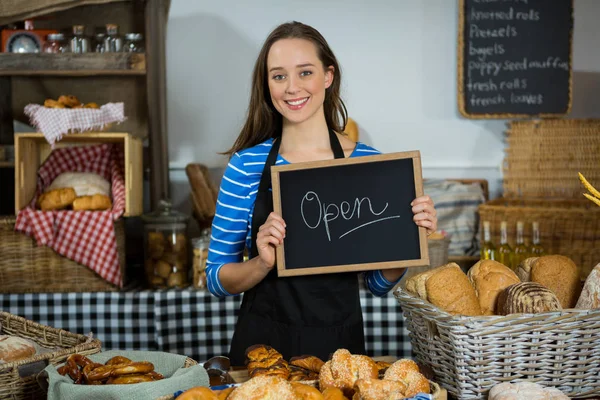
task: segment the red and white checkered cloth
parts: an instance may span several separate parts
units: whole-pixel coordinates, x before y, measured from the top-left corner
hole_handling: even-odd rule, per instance
[[[86,108],[68,109],[52,108],[48,108],[38,104],[30,104],[25,107],[24,112],[30,119],[31,124],[38,130],[43,133],[49,144],[53,147],[55,142],[59,141],[65,134],[94,130],[102,130],[107,124],[114,123],[121,123],[126,119],[124,115],[124,103],[108,103],[102,106],[98,109]]]
[[[111,143],[91,146],[67,147],[54,150],[39,169],[38,173],[36,194],[29,206],[20,211],[14,228],[36,239],[38,245],[46,245],[52,248],[58,253],[90,268],[109,282],[122,287],[121,268],[119,261],[116,238],[113,221],[117,219],[123,214],[125,207],[124,156],[122,148]],[[37,198],[52,181],[63,172],[88,172],[97,173],[111,183],[113,206],[112,210],[100,211],[72,211],[68,210],[50,211],[41,211],[36,209]]]

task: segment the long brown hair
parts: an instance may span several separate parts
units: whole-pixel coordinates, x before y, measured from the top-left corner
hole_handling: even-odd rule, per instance
[[[328,127],[338,132],[343,132],[347,122],[347,111],[345,105],[340,96],[341,76],[341,70],[335,55],[322,35],[312,27],[295,21],[282,24],[272,31],[264,43],[256,61],[252,76],[252,88],[246,121],[238,137],[233,145],[225,154],[230,156],[236,152],[256,145],[268,139],[280,136],[282,128],[282,117],[272,103],[267,80],[267,57],[272,45],[279,40],[292,38],[308,40],[314,44],[317,50],[317,54],[325,69],[334,66],[334,76],[332,84],[326,89],[323,107],[326,121]]]

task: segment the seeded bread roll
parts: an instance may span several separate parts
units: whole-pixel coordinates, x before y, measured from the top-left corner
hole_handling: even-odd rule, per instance
[[[574,308],[581,291],[581,286],[578,269],[576,265],[570,258],[560,255],[552,255],[538,258],[534,263],[531,269],[531,281],[538,283],[546,287],[556,294],[561,304],[562,308]]]
[[[467,275],[476,292],[483,315],[494,315],[496,308],[496,302],[499,293],[509,286],[520,282],[519,278],[511,269],[500,263],[493,260],[479,260],[469,271]]]
[[[481,316],[482,312],[474,289],[466,275],[456,263],[450,263],[419,274],[408,279],[406,283],[406,290],[414,294],[451,314],[473,316]]]
[[[531,282],[522,282],[510,286],[500,293],[497,302],[498,307],[497,310],[498,315],[506,315],[518,313],[538,313],[561,310],[561,305],[555,294],[547,288],[537,283]]]

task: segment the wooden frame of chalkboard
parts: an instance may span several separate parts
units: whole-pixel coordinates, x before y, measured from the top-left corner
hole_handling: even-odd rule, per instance
[[[414,224],[411,202],[423,193],[420,151],[409,151],[396,153],[292,164],[271,167],[274,211],[280,214],[286,223],[286,238],[276,251],[278,277],[292,276],[424,266],[429,265],[429,257],[426,230]]]
[[[459,0],[459,17],[457,67],[458,107],[461,115],[471,119],[534,118],[559,117],[569,114],[572,106],[572,70],[573,0]],[[501,66],[493,66],[494,72],[473,66],[477,79],[470,80],[468,76],[473,60],[489,66],[496,60]],[[475,39],[469,38],[475,17],[478,24],[475,34],[484,30],[485,36],[477,34]],[[519,47],[511,46],[510,40],[514,41]],[[495,35],[492,39],[487,33]]]

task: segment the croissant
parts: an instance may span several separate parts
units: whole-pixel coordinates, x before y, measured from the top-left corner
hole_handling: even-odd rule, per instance
[[[302,356],[292,357],[290,360],[290,364],[296,366],[301,367],[314,372],[319,373],[321,368],[325,363],[319,358],[315,356],[304,355]]]

